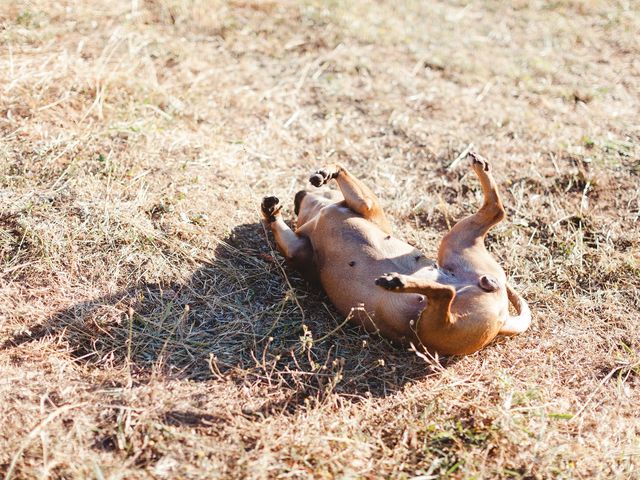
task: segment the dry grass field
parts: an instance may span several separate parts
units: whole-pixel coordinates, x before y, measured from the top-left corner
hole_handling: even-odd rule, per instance
[[[158,0],[0,0],[0,473],[5,479],[84,478],[639,478],[640,462],[640,6],[633,0],[482,1]],[[313,169],[340,160],[377,192],[398,234],[434,258],[438,241],[450,225],[479,206],[480,186],[465,161],[454,162],[470,145],[492,161],[509,217],[489,237],[490,247],[533,310],[533,326],[523,336],[498,340],[473,356],[432,359],[346,324],[325,296],[287,268],[259,220],[261,196],[274,193],[285,202],[285,216],[293,221],[293,198]]]

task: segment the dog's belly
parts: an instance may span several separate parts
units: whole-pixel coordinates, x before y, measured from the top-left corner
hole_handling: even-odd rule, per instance
[[[375,279],[388,272],[397,272],[409,275],[432,276],[435,280],[436,272],[420,252],[408,244],[388,235],[369,221],[340,206],[333,206],[324,208],[310,236],[322,285],[331,301],[341,313],[371,331],[378,330],[387,337],[399,340],[411,336],[410,320],[416,320],[425,306],[425,298],[418,294],[401,294],[387,291],[375,285]]]

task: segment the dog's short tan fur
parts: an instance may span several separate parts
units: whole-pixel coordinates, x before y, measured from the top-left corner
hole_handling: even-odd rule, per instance
[[[267,196],[262,202],[262,211],[274,234],[278,248],[289,262],[311,280],[317,279],[340,312],[371,331],[377,331],[393,341],[418,343],[443,354],[469,354],[483,347],[499,334],[510,335],[523,332],[529,327],[531,316],[527,304],[507,283],[504,271],[486,249],[483,241],[489,229],[505,218],[505,212],[487,161],[471,152],[472,166],[482,185],[484,201],[478,212],[458,222],[444,237],[439,247],[437,264],[428,260],[416,249],[391,235],[391,227],[374,194],[339,164],[315,173],[310,179],[312,184],[319,186],[335,179],[341,192],[313,193],[303,191],[296,194],[297,230],[293,232],[281,218],[279,199]],[[519,314],[513,317],[508,312],[509,301]]]

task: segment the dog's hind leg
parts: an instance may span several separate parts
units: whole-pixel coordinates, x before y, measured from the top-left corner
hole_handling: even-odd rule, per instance
[[[316,277],[313,248],[309,239],[306,236],[295,234],[284,221],[280,212],[281,206],[278,198],[272,196],[264,198],[261,205],[261,209],[264,219],[269,225],[273,233],[278,250],[282,253],[288,263],[297,270],[309,281],[317,281]]]
[[[426,299],[425,306],[418,318],[414,328],[414,333],[423,345],[436,350],[441,353],[460,353],[454,348],[461,344],[459,337],[460,330],[457,326],[456,318],[451,314],[451,305],[456,295],[454,287],[431,280],[394,273],[388,273],[376,279],[375,284],[387,290],[399,293],[414,293],[424,295]],[[476,332],[470,331],[471,336]]]
[[[427,297],[427,307],[430,311],[430,315],[436,317],[443,325],[451,321],[449,307],[455,295],[455,291],[454,287],[430,280],[397,273],[387,273],[375,280],[375,284],[385,289],[399,293],[414,293],[421,294]]]
[[[415,324],[415,333],[417,337],[424,346],[444,354],[469,354],[481,348],[494,338],[500,327],[499,321],[485,320],[483,315],[478,316],[464,312],[460,313],[456,307],[454,314],[451,310],[452,303],[459,299],[453,286],[426,279],[404,275],[397,273],[388,273],[376,279],[375,284],[388,290],[400,293],[417,293],[426,296],[426,304]]]
[[[483,264],[489,255],[484,244],[484,239],[488,231],[505,218],[505,211],[495,181],[491,175],[489,163],[485,159],[474,153],[470,153],[473,168],[479,179],[482,187],[484,199],[481,207],[476,213],[461,220],[446,234],[440,245],[438,253],[438,264],[446,269],[448,264],[454,264],[463,257],[472,263],[477,260]]]
[[[316,171],[309,179],[310,183],[316,187],[320,187],[328,182],[332,179],[336,180],[343,196],[346,205],[353,211],[374,223],[387,233],[391,233],[391,226],[387,220],[379,201],[373,192],[361,181],[355,177],[340,164],[335,164],[323,169]]]

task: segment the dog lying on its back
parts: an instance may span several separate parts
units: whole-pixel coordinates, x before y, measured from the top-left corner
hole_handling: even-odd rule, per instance
[[[335,179],[342,193],[331,192],[327,195],[302,191],[295,196],[295,212],[298,216],[297,229],[293,232],[282,219],[280,201],[275,197],[264,197],[261,208],[265,221],[270,224],[278,248],[288,262],[308,279],[319,280],[330,299],[342,314],[371,331],[378,331],[392,341],[417,343],[443,354],[469,354],[485,346],[498,335],[511,335],[524,332],[530,326],[531,316],[528,304],[507,284],[505,272],[485,248],[484,239],[488,231],[506,216],[488,161],[470,152],[473,167],[482,185],[484,201],[478,212],[458,222],[444,237],[439,247],[436,264],[427,260],[418,250],[391,235],[391,227],[372,191],[340,165],[333,165],[312,175],[310,181],[316,188]],[[514,306],[518,316],[509,315],[509,302]]]

